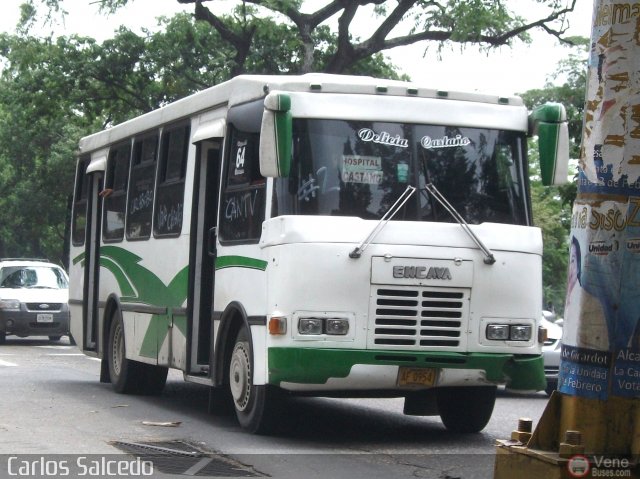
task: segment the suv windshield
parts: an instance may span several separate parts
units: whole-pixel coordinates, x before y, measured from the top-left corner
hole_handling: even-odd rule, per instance
[[[355,216],[367,219],[379,219],[410,184],[421,191],[401,209],[394,219],[407,220],[453,222],[452,218],[424,189],[425,184],[433,183],[469,224],[492,222],[528,225],[523,151],[526,141],[523,133],[477,128],[359,121],[295,119],[294,125],[293,161],[290,176],[276,180],[273,216],[290,214]]]
[[[58,289],[68,289],[68,283],[65,274],[60,268],[44,266],[8,266],[0,269],[0,288],[16,289],[25,288]]]

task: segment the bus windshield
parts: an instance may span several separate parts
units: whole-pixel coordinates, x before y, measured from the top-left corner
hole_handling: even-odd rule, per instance
[[[524,149],[526,141],[524,133],[480,128],[342,120],[294,119],[293,160],[289,177],[277,179],[275,185],[274,215],[327,215],[354,216],[366,219],[380,219],[409,184],[420,190],[395,216],[395,220],[452,222],[456,221],[425,190],[425,185],[432,182],[469,224],[491,222],[528,225]]]

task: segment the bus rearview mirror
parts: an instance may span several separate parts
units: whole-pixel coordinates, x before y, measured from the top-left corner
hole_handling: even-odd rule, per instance
[[[568,180],[568,169],[569,151],[568,128],[566,113],[564,106],[558,103],[547,103],[534,109],[530,115],[530,134],[538,135],[539,158],[542,182],[545,186],[565,184]]]
[[[289,95],[277,92],[272,92],[265,96],[260,139],[260,172],[263,177],[285,177],[289,174],[292,150],[292,130],[291,101]]]

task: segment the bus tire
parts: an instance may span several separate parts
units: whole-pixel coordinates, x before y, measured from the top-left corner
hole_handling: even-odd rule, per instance
[[[109,376],[114,389],[117,393],[128,394],[156,395],[162,392],[167,378],[168,368],[154,365],[150,365],[134,361],[126,358],[124,325],[121,316],[115,311],[111,322],[107,349]]]
[[[476,433],[484,429],[491,417],[495,402],[497,388],[493,386],[470,386],[468,387],[447,387],[439,388],[437,392],[437,401],[438,409],[442,422],[449,431],[460,433]]]
[[[233,400],[230,391],[228,387],[216,387],[212,386],[209,388],[208,409],[208,413],[212,415],[221,416],[230,416],[236,413]]]
[[[160,366],[147,364],[136,362],[136,366],[139,370],[139,374],[142,380],[138,383],[137,394],[146,395],[160,395],[164,389],[168,373],[168,368]]]
[[[122,319],[118,313],[114,313],[110,324],[107,349],[109,376],[113,387],[116,392],[123,394],[130,394],[135,392],[137,388],[139,379],[134,362],[126,358],[125,347],[124,328]]]
[[[260,434],[267,434],[272,432],[276,419],[275,404],[277,400],[275,396],[276,391],[268,385],[253,385],[253,356],[250,343],[249,334],[246,327],[242,327],[236,337],[229,364],[229,385],[237,418],[242,428],[251,433]]]

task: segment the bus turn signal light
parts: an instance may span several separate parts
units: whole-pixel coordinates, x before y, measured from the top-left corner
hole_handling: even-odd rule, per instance
[[[286,334],[286,317],[271,317],[269,321],[268,326],[269,334],[274,335],[282,335]]]

